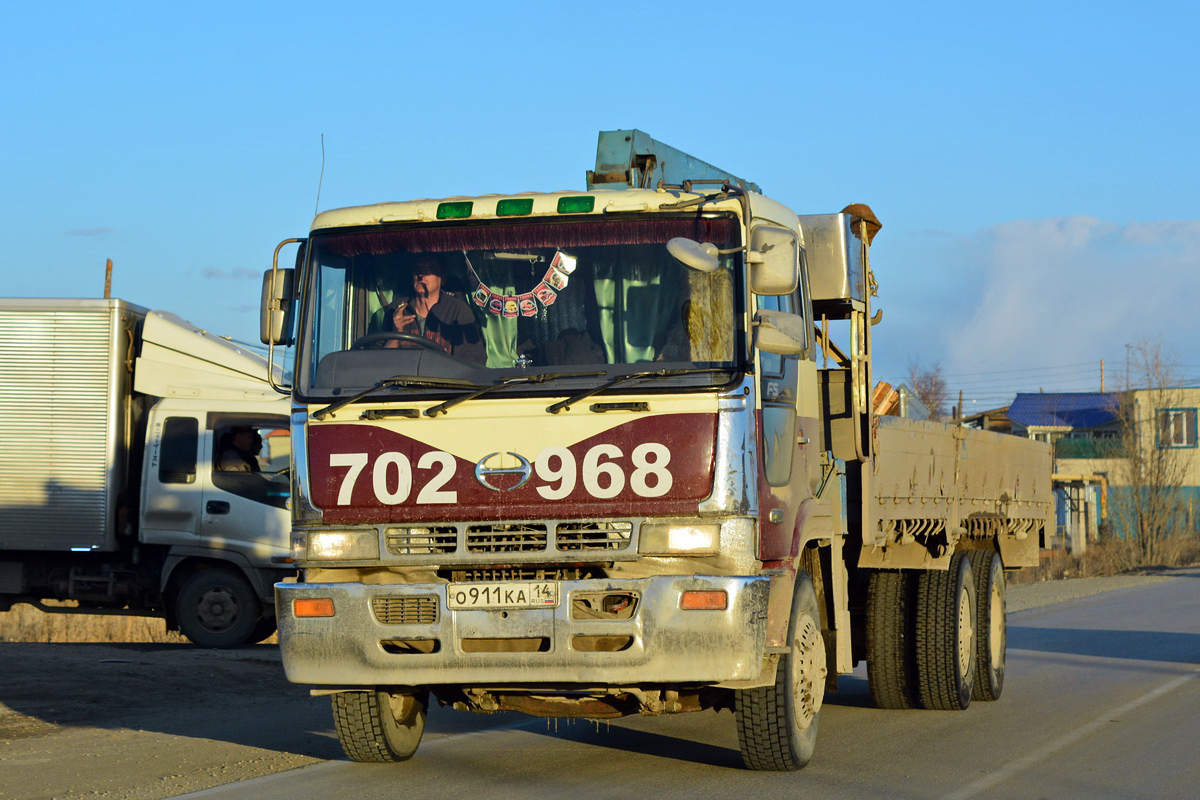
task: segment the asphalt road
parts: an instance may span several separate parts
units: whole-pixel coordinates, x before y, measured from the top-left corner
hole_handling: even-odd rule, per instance
[[[741,768],[732,715],[708,712],[660,718],[633,717],[607,724],[555,722],[514,715],[482,717],[434,708],[423,744],[412,762],[395,765],[361,765],[342,760],[331,733],[326,699],[305,697],[295,686],[266,706],[209,706],[202,726],[188,730],[187,716],[150,728],[69,726],[0,746],[0,798],[80,797],[141,798],[173,796],[264,800],[327,796],[373,798],[577,796],[591,798],[740,798],[770,794],[814,798],[1195,798],[1200,791],[1200,569],[1178,570],[1165,579],[1093,579],[1036,587],[1015,587],[1010,593],[1008,676],[1003,698],[994,703],[975,703],[965,712],[883,711],[873,708],[863,672],[842,679],[839,692],[826,696],[816,757],[805,771],[785,774],[752,773]],[[137,762],[129,747],[142,747],[140,758],[158,759],[158,779],[123,787],[118,779],[84,793],[77,784],[48,793],[38,788],[30,759],[44,758],[43,769],[52,771],[66,749],[97,747],[97,732],[109,736],[114,759]],[[237,727],[249,712],[259,720],[252,729]],[[211,761],[222,752],[228,771],[223,774]],[[187,794],[187,788],[224,784]],[[92,762],[100,775],[102,757]]]
[[[666,718],[632,718],[610,725],[549,723],[517,717],[480,721],[468,731],[446,728],[446,712],[435,717],[433,731],[412,763],[379,767],[329,762],[192,796],[267,800],[342,793],[359,798],[394,797],[399,784],[409,797],[532,797],[541,796],[695,798],[740,798],[784,793],[813,798],[879,797],[900,798],[1195,798],[1200,792],[1200,570],[1179,573],[1175,578],[1011,613],[1009,681],[1000,703],[976,703],[965,712],[880,711],[872,707],[863,673],[846,679],[823,712],[817,758],[801,774],[751,774],[740,767],[731,715],[706,713]]]

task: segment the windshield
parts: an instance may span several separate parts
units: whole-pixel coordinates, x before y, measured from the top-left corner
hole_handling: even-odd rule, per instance
[[[741,257],[724,255],[716,272],[704,273],[685,267],[669,255],[664,244],[678,235],[729,249],[739,247],[737,221],[730,217],[661,217],[628,219],[592,218],[550,222],[447,224],[343,230],[314,234],[309,246],[305,326],[312,338],[300,344],[299,385],[315,396],[342,394],[397,377],[450,378],[486,385],[513,374],[559,373],[612,375],[638,368],[732,367],[741,347],[734,315],[742,306],[734,274]]]

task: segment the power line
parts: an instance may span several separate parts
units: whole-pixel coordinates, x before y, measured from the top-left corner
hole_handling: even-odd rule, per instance
[[[979,372],[957,373],[944,373],[943,377],[949,378],[954,377],[967,377],[983,375],[1025,374],[1031,372],[1049,371],[1074,368],[1089,368],[1098,369],[1098,362],[1091,361],[1089,362],[1078,362],[1069,364],[1021,368],[1006,370],[988,370]]]

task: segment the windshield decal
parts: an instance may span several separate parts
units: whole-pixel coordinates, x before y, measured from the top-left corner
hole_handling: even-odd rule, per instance
[[[465,250],[463,255],[470,278],[478,285],[471,295],[474,304],[494,315],[509,318],[538,316],[538,307],[535,299],[542,304],[543,312],[556,302],[559,293],[566,289],[571,274],[575,271],[578,259],[558,249],[540,282],[531,291],[515,295],[497,293],[480,278]]]

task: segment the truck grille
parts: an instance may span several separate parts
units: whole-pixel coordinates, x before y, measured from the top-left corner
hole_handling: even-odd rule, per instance
[[[380,623],[389,625],[432,624],[436,622],[438,617],[438,604],[437,597],[433,595],[389,597],[374,597],[371,602],[373,614]]]
[[[523,567],[512,566],[508,567],[485,567],[470,569],[439,570],[438,575],[453,583],[546,580],[566,581],[600,579],[607,577],[604,569],[589,567],[571,567],[550,565],[542,567],[530,565]]]
[[[473,553],[497,553],[541,551],[546,549],[547,539],[547,532],[545,524],[511,524],[497,523],[472,525],[467,528],[467,551]]]
[[[406,526],[388,526],[384,532],[385,548],[390,555],[404,557],[455,556],[476,561],[497,556],[525,560],[552,557],[556,554],[572,554],[575,558],[591,552],[609,559],[622,551],[630,551],[628,558],[632,558],[637,521],[632,520],[570,521],[545,522],[535,521],[446,523]]]
[[[453,553],[457,546],[457,531],[454,526],[436,526],[424,528],[388,528],[385,534],[386,546],[389,552],[395,555],[428,555]]]
[[[621,550],[628,546],[632,537],[632,524],[628,522],[600,522],[596,523],[560,523],[556,530],[556,541],[559,550],[567,551],[586,550]]]

